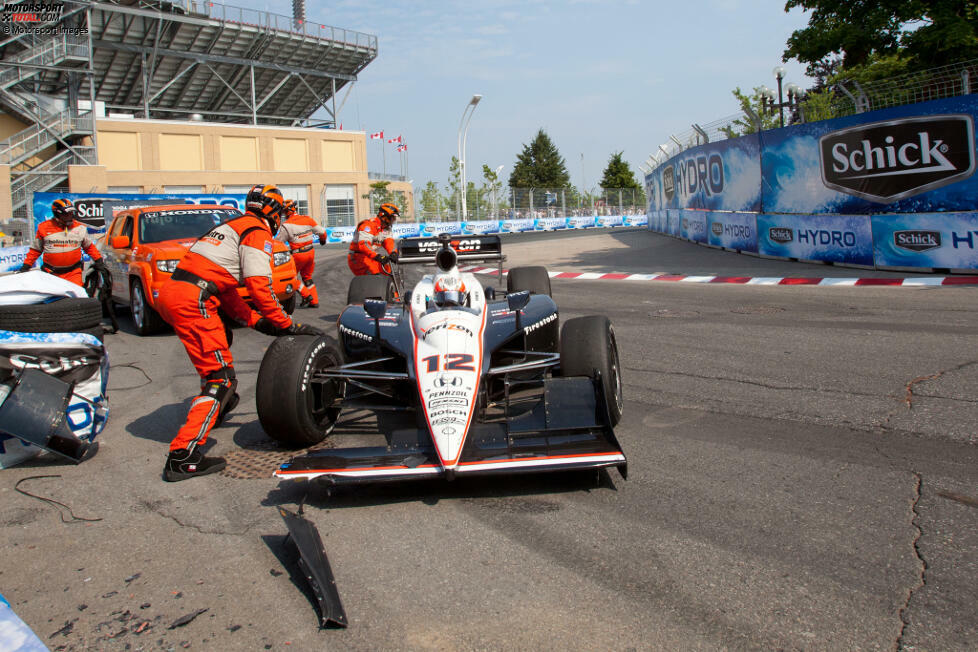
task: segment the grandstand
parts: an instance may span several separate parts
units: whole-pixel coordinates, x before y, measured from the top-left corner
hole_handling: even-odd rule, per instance
[[[69,182],[69,165],[107,165],[110,173],[117,168],[100,156],[102,124],[122,119],[197,124],[251,125],[253,129],[278,127],[291,132],[298,128],[334,129],[358,74],[378,55],[376,36],[306,21],[302,0],[295,0],[293,17],[197,0],[119,0],[103,2],[66,1],[58,19],[44,24],[46,33],[7,34],[0,43],[0,164],[9,168],[9,200],[4,170],[0,167],[0,217],[26,215],[33,192],[78,185]],[[352,154],[348,172],[362,172],[366,182],[365,161]],[[256,164],[256,172],[276,170],[263,160]],[[142,192],[161,186],[165,184],[140,182]],[[223,189],[221,180],[211,181],[211,189]],[[317,172],[317,164],[310,164],[303,171]],[[315,113],[326,117],[314,121]]]

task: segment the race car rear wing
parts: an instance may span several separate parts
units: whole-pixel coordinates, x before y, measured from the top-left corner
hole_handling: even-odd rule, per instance
[[[497,235],[465,236],[452,236],[448,243],[456,252],[458,261],[473,262],[496,262],[501,276],[504,257],[501,250],[501,238]],[[406,238],[398,241],[398,264],[436,264],[436,254],[442,245],[438,237],[429,238]]]

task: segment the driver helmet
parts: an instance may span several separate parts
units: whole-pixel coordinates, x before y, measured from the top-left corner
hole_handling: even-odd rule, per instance
[[[64,228],[69,228],[74,221],[76,210],[71,201],[66,199],[58,199],[53,202],[51,207],[53,219],[55,222]]]
[[[463,306],[466,304],[468,295],[466,287],[457,269],[447,272],[435,276],[433,300],[440,307],[446,307]]]
[[[389,203],[383,203],[379,208],[377,216],[380,220],[385,230],[390,228],[393,223],[399,216],[399,210],[396,205]]]
[[[270,228],[272,235],[275,235],[280,225],[285,209],[285,200],[280,190],[274,185],[263,185],[259,184],[252,187],[246,197],[246,207],[249,212],[264,219]]]

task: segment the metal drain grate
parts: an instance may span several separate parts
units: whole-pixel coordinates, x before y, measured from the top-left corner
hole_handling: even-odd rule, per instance
[[[282,448],[275,441],[253,443],[246,448],[233,451],[225,455],[227,465],[225,469],[221,471],[221,475],[235,479],[262,479],[271,478],[274,472],[280,465],[293,457],[317,450],[336,447],[334,443],[328,439],[310,448],[296,450]]]

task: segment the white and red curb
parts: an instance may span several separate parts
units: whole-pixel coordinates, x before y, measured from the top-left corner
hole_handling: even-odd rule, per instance
[[[848,278],[806,277],[753,277],[702,275],[680,275],[664,273],[639,274],[635,273],[616,273],[572,272],[550,271],[549,276],[554,279],[590,280],[653,281],[666,281],[694,283],[757,285],[825,286],[842,287],[865,286],[883,286],[918,287],[964,285],[978,285],[978,276],[954,276],[890,278],[870,277]],[[459,271],[496,276],[500,273],[497,267],[462,266]],[[506,275],[507,271],[503,270],[502,275]]]

